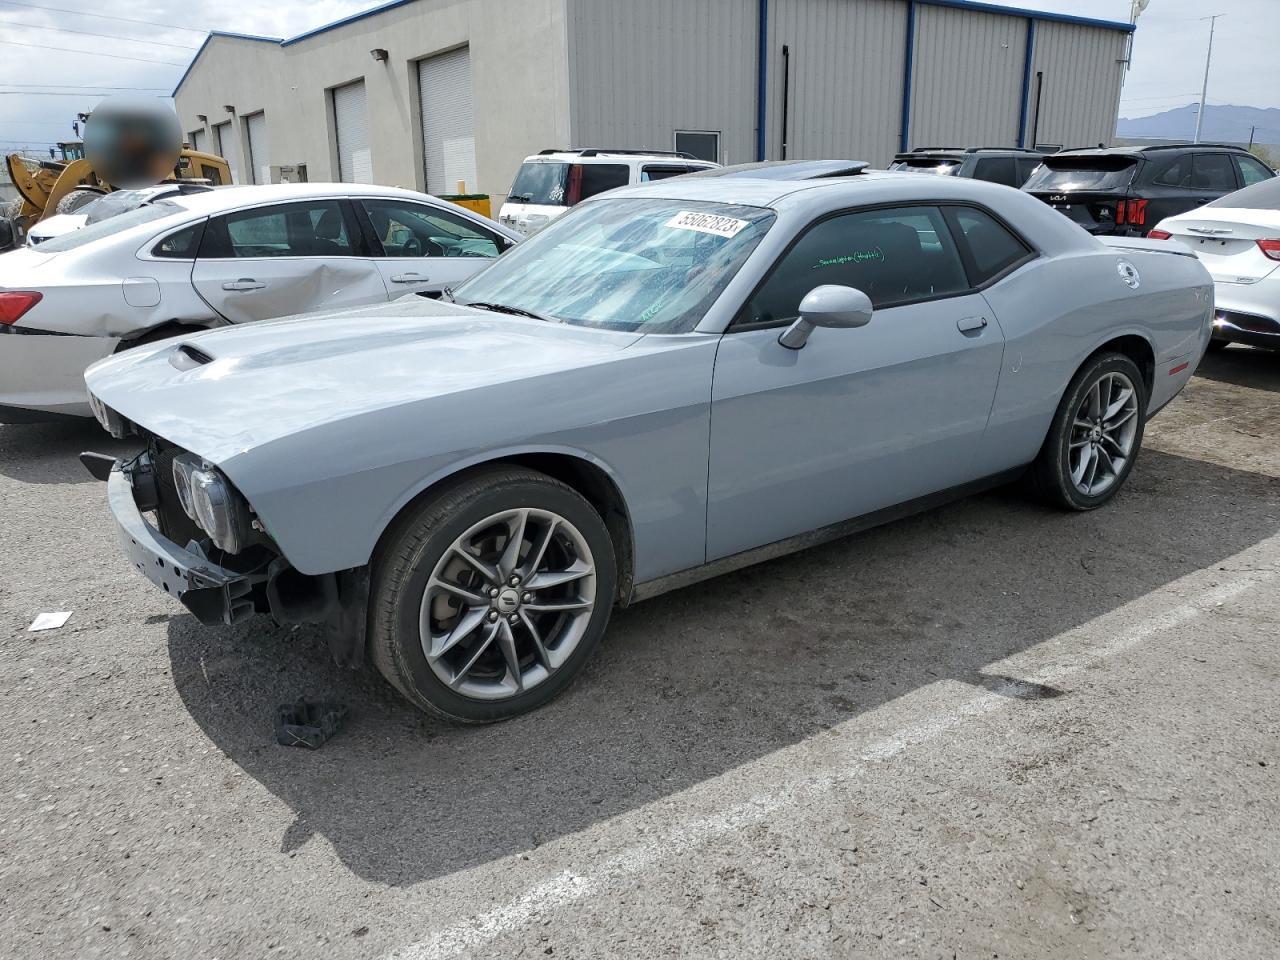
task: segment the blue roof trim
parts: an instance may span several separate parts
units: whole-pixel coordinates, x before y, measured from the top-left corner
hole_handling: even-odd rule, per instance
[[[1136,29],[1136,25],[1128,22],[1105,20],[1009,6],[1005,6],[973,0],[917,0],[922,4],[1021,17],[1037,20],[1088,26],[1119,31],[1132,34]]]
[[[279,45],[283,42],[281,38],[277,38],[222,31],[210,31],[205,39],[197,50],[175,87],[171,96],[175,96],[181,86],[210,42],[217,37],[270,43]]]
[[[280,42],[281,47],[288,46],[328,31],[392,9],[412,3],[417,0],[391,0],[380,5],[321,26]]]

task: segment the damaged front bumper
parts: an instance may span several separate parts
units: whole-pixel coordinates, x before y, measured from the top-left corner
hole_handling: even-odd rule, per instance
[[[119,541],[131,563],[154,584],[181,601],[196,618],[206,625],[233,625],[250,617],[256,612],[252,594],[255,583],[266,579],[266,574],[246,574],[227,569],[211,561],[196,542],[181,547],[164,537],[145,517],[135,495],[134,477],[139,473],[139,462],[122,463],[117,461],[107,479],[109,507],[117,525]],[[150,509],[155,505],[144,500],[143,505]]]

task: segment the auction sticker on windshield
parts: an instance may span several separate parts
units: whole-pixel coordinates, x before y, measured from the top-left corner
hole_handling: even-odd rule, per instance
[[[732,238],[749,225],[749,221],[730,217],[690,211],[681,211],[664,224],[671,228],[690,230],[728,238]]]

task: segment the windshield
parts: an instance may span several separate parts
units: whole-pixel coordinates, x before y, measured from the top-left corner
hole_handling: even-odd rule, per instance
[[[142,191],[122,190],[107,195],[86,205],[82,212],[86,213],[86,224],[94,224],[143,205],[146,201],[148,194]]]
[[[1272,210],[1280,210],[1280,177],[1261,181],[1210,202],[1205,206],[1212,207],[1225,207],[1239,209]]]
[[[454,290],[456,302],[502,305],[576,325],[649,333],[673,333],[691,330],[745,261],[776,218],[771,210],[749,206],[663,199],[604,199],[580,206],[514,248]]]
[[[961,167],[961,162],[956,160],[939,158],[911,158],[913,159],[896,160],[890,165],[889,170],[928,173],[938,175],[952,175]]]
[[[167,201],[159,201],[126,212],[48,240],[40,244],[40,252],[62,252],[78,248],[95,241],[149,222],[162,219],[184,211],[182,207]]]
[[[1136,169],[1136,158],[1120,155],[1102,155],[1089,157],[1046,157],[1024,185],[1023,190],[1048,192],[1061,191],[1113,191],[1127,189]]]
[[[560,206],[565,206],[566,183],[570,164],[561,162],[525,162],[520,168],[507,198],[508,202]]]

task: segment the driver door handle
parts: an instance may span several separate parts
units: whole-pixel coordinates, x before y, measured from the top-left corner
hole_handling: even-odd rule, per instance
[[[266,284],[251,278],[241,278],[235,281],[224,282],[221,288],[225,291],[250,291],[264,288]]]
[[[411,272],[409,273],[399,274],[391,276],[390,280],[394,283],[420,283],[429,282],[429,278],[421,274]]]
[[[980,331],[986,327],[988,322],[986,318],[981,316],[964,317],[957,321],[957,327],[960,332],[965,333]]]

